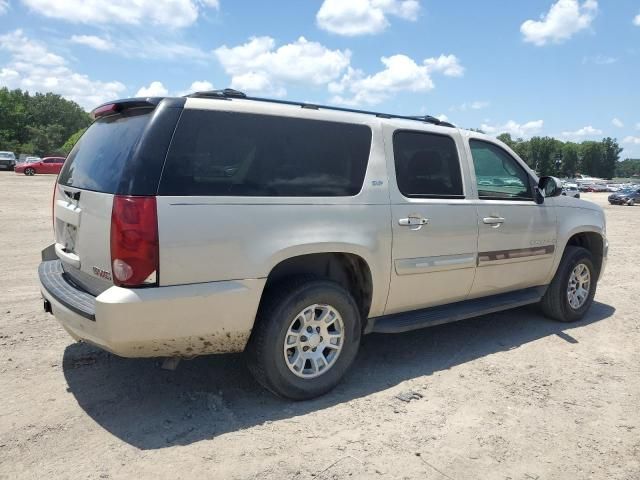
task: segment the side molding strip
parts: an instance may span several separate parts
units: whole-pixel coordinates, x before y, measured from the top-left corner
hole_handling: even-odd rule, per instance
[[[535,247],[518,249],[481,252],[478,255],[478,265],[486,264],[491,262],[507,260],[527,260],[533,257],[545,256],[553,254],[555,250],[555,245],[547,245],[545,246]]]

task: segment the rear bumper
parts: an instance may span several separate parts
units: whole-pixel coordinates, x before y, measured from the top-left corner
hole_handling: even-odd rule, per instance
[[[113,286],[95,298],[71,283],[63,271],[59,260],[43,261],[39,269],[42,296],[49,302],[52,313],[73,338],[91,343],[118,355],[126,357],[184,356],[243,351],[249,338],[264,285],[265,279],[213,282],[197,284],[139,289],[127,289]]]

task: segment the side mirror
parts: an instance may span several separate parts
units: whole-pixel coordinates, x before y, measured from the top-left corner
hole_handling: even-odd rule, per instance
[[[562,185],[559,179],[555,177],[549,176],[545,176],[540,178],[538,185],[538,193],[545,198],[548,198],[560,196],[562,193]],[[537,203],[543,203],[542,201]],[[535,200],[538,201],[538,199]]]

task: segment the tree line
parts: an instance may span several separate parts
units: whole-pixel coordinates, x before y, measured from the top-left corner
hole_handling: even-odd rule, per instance
[[[541,175],[550,175],[562,177],[573,177],[580,174],[609,179],[616,177],[629,177],[640,172],[640,160],[627,160],[620,162],[620,155],[623,150],[614,138],[607,137],[600,141],[566,142],[550,137],[533,137],[529,140],[513,139],[510,134],[505,133],[498,136],[499,139],[508,145],[533,169]]]
[[[30,95],[28,92],[17,89],[12,91],[3,86],[0,90],[0,150],[42,156],[60,154],[67,154],[92,121],[91,116],[77,104],[52,93]],[[616,140],[608,137],[600,141],[585,141],[581,143],[566,142],[550,137],[534,137],[528,140],[512,138],[511,134],[505,133],[497,137],[511,147],[527,164],[541,175],[551,175],[565,177],[573,177],[578,173],[604,178],[627,177],[640,174],[640,159],[629,159],[619,162],[621,150]]]
[[[77,104],[52,93],[41,94],[37,93],[33,95],[19,89],[10,90],[4,87],[0,89],[0,150],[13,152],[17,154],[27,154],[41,156],[67,154],[73,145],[66,142],[74,135],[78,136],[92,121],[91,116]]]

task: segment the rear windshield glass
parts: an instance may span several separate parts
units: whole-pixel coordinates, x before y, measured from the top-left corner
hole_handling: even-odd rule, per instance
[[[252,196],[355,196],[362,188],[371,145],[371,130],[367,126],[332,122],[261,115],[201,110],[184,110],[168,154],[159,190],[160,195]]]
[[[139,109],[99,119],[91,125],[71,151],[59,176],[59,184],[100,192],[115,193],[119,186],[121,175],[125,165],[131,157],[149,120],[151,110],[143,110]]]

